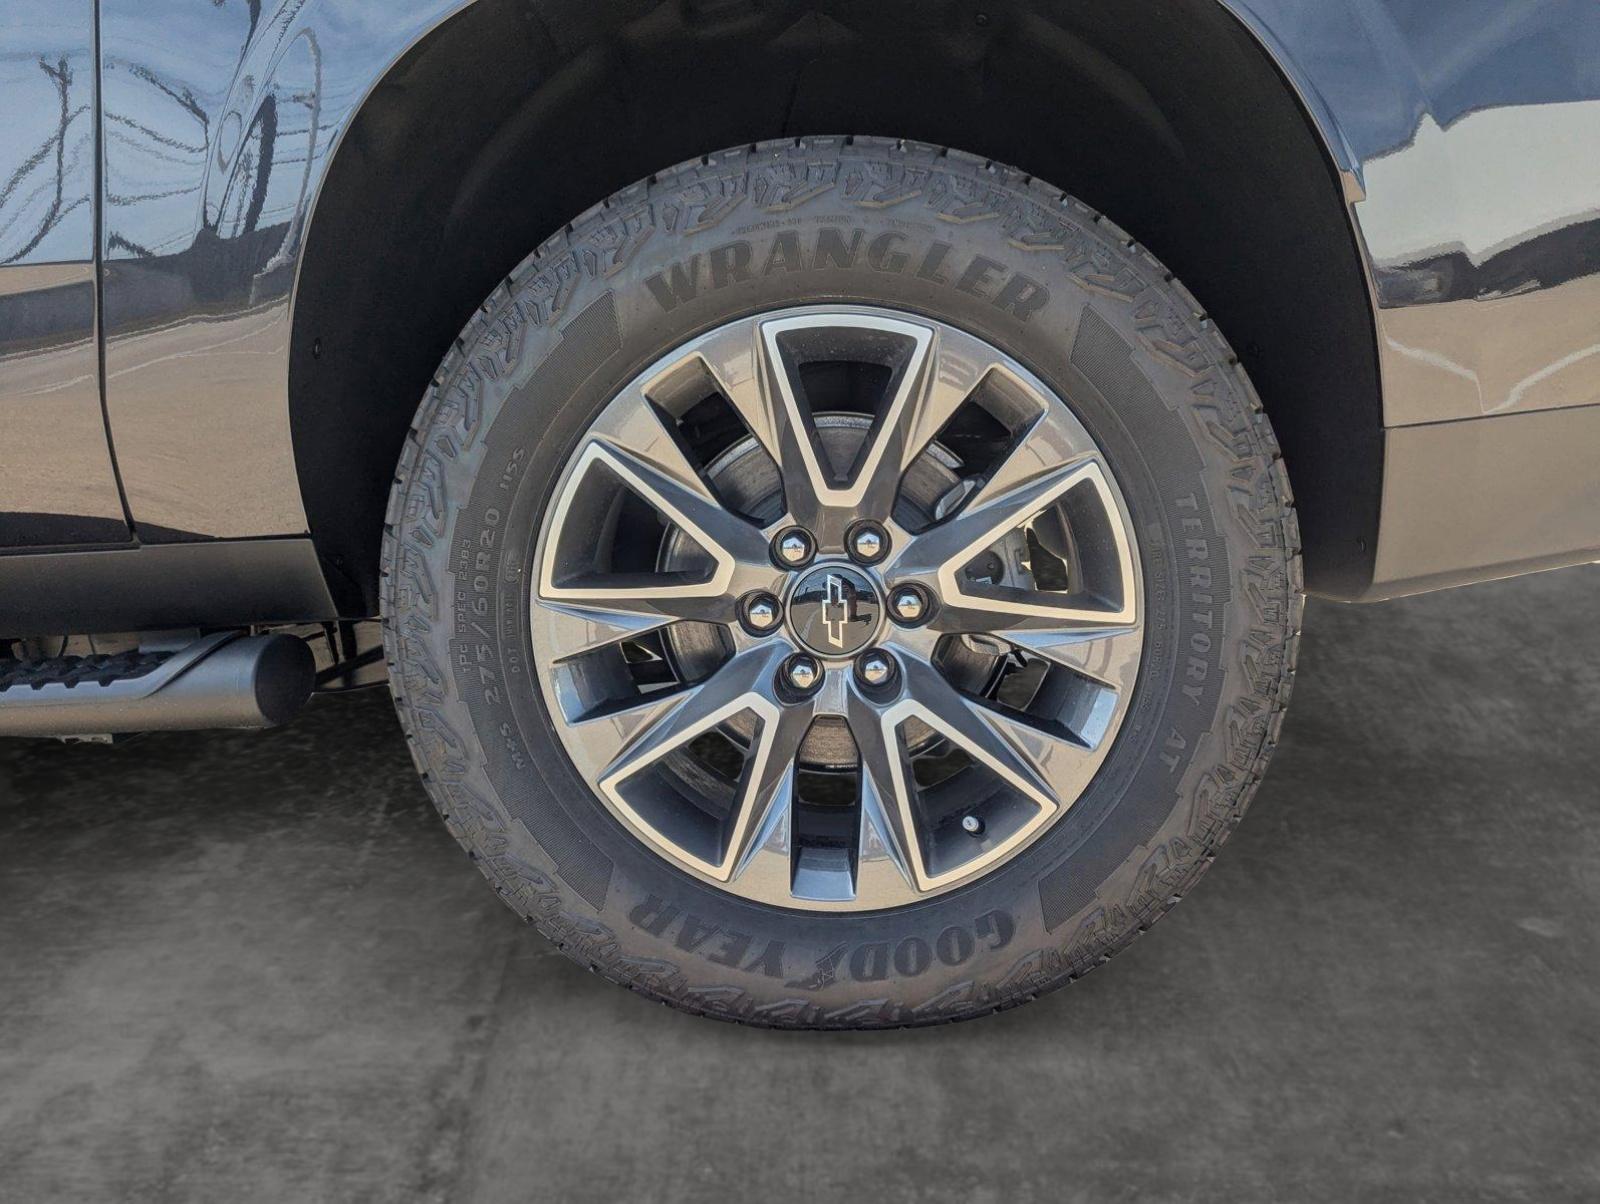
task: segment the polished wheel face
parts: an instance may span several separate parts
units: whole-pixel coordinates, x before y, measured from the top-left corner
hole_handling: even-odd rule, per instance
[[[912,903],[992,872],[1033,842],[1078,800],[1108,752],[1131,701],[1141,650],[1141,581],[1134,533],[1110,467],[1077,417],[1046,385],[995,347],[943,323],[880,309],[841,307],[784,310],[730,323],[692,341],[644,372],[605,407],[575,448],[540,530],[531,602],[531,634],[538,679],[563,747],[608,808],[657,856],[736,895],[772,905],[819,910],[873,910]]]

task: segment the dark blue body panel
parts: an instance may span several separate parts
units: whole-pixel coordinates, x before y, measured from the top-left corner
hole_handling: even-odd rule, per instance
[[[94,7],[91,0],[7,0],[0,24],[0,548],[117,543],[130,537],[106,440],[100,400],[95,290],[97,98]]]
[[[102,131],[96,137],[94,20],[90,0],[9,0],[0,65],[7,110],[26,119],[0,121],[0,415],[0,548],[130,541],[118,480],[140,543],[303,537],[309,532],[291,424],[289,361],[297,279],[322,184],[361,105],[407,51],[472,0],[99,0]],[[1254,33],[1302,99],[1342,180],[1353,235],[1365,249],[1390,451],[1376,579],[1441,584],[1563,560],[1600,543],[1600,502],[1580,489],[1544,507],[1538,539],[1521,529],[1488,533],[1481,554],[1436,547],[1441,516],[1394,474],[1407,458],[1425,468],[1438,454],[1433,428],[1466,420],[1497,422],[1494,439],[1530,456],[1551,436],[1600,450],[1600,6],[1590,0],[1219,0]],[[1448,517],[1471,524],[1530,499],[1480,490],[1449,501]],[[1558,437],[1521,417],[1566,410]],[[57,61],[72,80],[51,91]]]

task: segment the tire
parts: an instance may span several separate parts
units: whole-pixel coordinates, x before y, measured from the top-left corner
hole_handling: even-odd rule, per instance
[[[415,761],[447,825],[508,904],[574,959],[609,979],[682,1010],[771,1027],[866,1028],[942,1023],[1008,1008],[1077,978],[1125,947],[1190,889],[1245,811],[1277,740],[1293,677],[1303,599],[1298,530],[1286,473],[1266,417],[1238,361],[1191,295],[1125,233],[1075,200],[1020,172],[957,152],[885,139],[813,137],[734,149],[674,167],[606,199],[541,246],[489,297],[456,342],[422,402],[399,464],[385,524],[382,598],[390,682]],[[622,386],[685,340],[732,318],[815,302],[874,305],[942,321],[1002,348],[1063,397],[1110,462],[1137,537],[1144,603],[1142,652],[1128,713],[1087,789],[1042,836],[985,876],[902,908],[838,913],[780,908],[737,896],[662,860],[616,819],[564,750],[536,675],[529,616],[529,575],[546,510],[581,433]],[[671,292],[673,268],[703,273],[692,295]],[[783,239],[802,251],[778,270],[762,271]],[[813,253],[830,229],[832,256]]]

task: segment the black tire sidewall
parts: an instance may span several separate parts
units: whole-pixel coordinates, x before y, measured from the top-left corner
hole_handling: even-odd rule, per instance
[[[668,175],[539,252],[469,329],[425,405],[390,541],[394,677],[436,799],[510,901],[572,952],[606,973],[687,1007],[773,1023],[905,1023],[998,1007],[1086,969],[1145,921],[1136,915],[1206,857],[1245,802],[1259,748],[1227,749],[1227,724],[1270,709],[1273,673],[1248,674],[1252,650],[1286,640],[1241,586],[1293,594],[1286,537],[1264,538],[1256,508],[1272,465],[1243,377],[1160,267],[1074,207],[1054,207],[977,161],[943,158],[920,173],[921,195],[885,208],[838,184],[796,204],[762,201],[762,173],[792,182],[794,156],[750,151]],[[546,506],[578,439],[619,389],[653,362],[703,331],[750,314],[823,301],[883,306],[948,322],[1006,350],[1060,392],[1105,453],[1135,523],[1143,579],[1145,646],[1135,697],[1109,756],[1086,794],[1029,849],[983,879],[913,906],[882,913],[821,913],[766,907],[735,897],[667,864],[631,835],[578,776],[555,734],[534,674],[528,627],[529,568]],[[911,154],[853,146],[810,157],[873,179],[906,171]],[[949,207],[979,195],[999,211],[995,220],[949,221]],[[694,296],[663,303],[675,269],[702,283]],[[433,613],[421,614],[406,568],[428,579]],[[712,222],[703,198],[735,195],[743,196]],[[450,738],[431,750],[429,730]]]

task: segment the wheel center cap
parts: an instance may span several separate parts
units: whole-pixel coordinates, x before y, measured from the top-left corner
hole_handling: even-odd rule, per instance
[[[874,640],[882,620],[883,608],[877,588],[865,574],[843,564],[831,564],[814,568],[802,577],[789,599],[788,610],[790,624],[799,640],[814,652],[826,657],[850,656]]]

